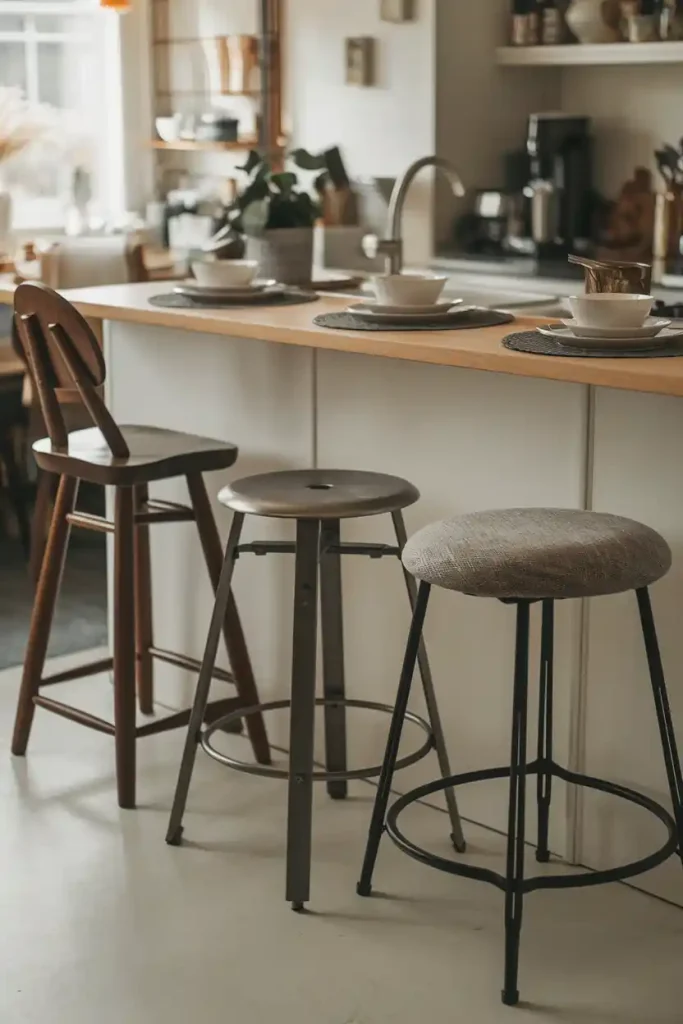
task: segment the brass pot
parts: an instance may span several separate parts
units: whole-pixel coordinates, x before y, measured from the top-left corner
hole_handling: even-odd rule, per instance
[[[570,255],[568,262],[585,267],[585,290],[587,294],[596,293],[617,293],[650,294],[652,268],[650,264],[634,262],[603,260],[599,261],[577,256]]]

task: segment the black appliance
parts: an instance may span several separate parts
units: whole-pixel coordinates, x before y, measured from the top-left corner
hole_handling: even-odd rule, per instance
[[[592,143],[589,118],[548,112],[529,115],[527,145],[530,178],[524,192],[530,205],[531,238],[535,254],[542,259],[554,258],[563,259],[571,252],[582,252],[588,248],[591,236],[592,168]]]

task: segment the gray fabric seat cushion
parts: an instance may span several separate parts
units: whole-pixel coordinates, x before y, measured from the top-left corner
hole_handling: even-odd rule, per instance
[[[671,566],[671,551],[665,540],[651,528],[629,519],[613,515],[576,510],[552,509],[507,509],[469,514],[428,525],[410,539],[403,553],[404,566],[417,579],[437,586],[475,596],[509,599],[576,598],[612,594],[648,586],[666,574]]]

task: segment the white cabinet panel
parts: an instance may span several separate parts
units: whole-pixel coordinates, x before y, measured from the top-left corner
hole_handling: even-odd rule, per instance
[[[643,521],[661,532],[673,548],[673,571],[651,591],[675,723],[683,742],[683,649],[681,641],[683,598],[683,463],[680,452],[683,435],[683,402],[676,398],[598,390],[596,398],[594,484],[594,509],[621,514]],[[586,706],[586,772],[641,790],[669,807],[669,798],[635,597],[624,595],[591,601]],[[663,840],[663,827],[643,811],[608,796],[586,794],[583,828],[583,860],[595,867],[618,864],[653,851]],[[635,882],[683,904],[683,873],[677,857],[652,874]]]
[[[318,465],[382,471],[405,476],[420,488],[423,500],[406,514],[409,533],[434,519],[483,508],[538,505],[582,507],[585,389],[570,385],[328,352],[318,352]],[[515,612],[501,604],[436,591],[433,598],[427,630],[428,644],[455,771],[509,764],[511,694]],[[344,568],[348,687],[352,694],[393,702],[409,620],[399,566],[349,558]],[[568,761],[571,695],[577,679],[579,605],[574,602],[558,608],[556,695],[556,744],[558,761]],[[469,787],[460,794],[465,815],[501,829],[506,825],[507,785],[499,783]],[[358,721],[351,735],[355,763],[378,757],[386,732],[386,723]],[[391,521],[385,517],[350,524],[345,536],[390,541]],[[566,808],[562,787],[558,785],[554,808],[553,849],[564,851]],[[535,714],[539,648],[533,643],[529,753],[535,757]],[[398,785],[436,775],[435,761],[430,759],[404,775]],[[534,804],[532,783],[529,804]]]

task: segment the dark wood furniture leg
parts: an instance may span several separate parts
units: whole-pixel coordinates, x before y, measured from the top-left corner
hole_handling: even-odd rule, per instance
[[[135,808],[136,755],[135,636],[134,534],[135,493],[132,487],[118,487],[115,496],[114,571],[114,711],[117,785],[119,806],[126,809]]]
[[[223,562],[223,551],[218,530],[202,475],[187,475],[187,483],[201,543],[214,594],[217,593]],[[251,707],[259,704],[259,699],[250,658],[234,596],[231,591],[223,631],[231,667],[235,678],[237,692],[245,707]],[[246,724],[256,760],[260,764],[267,765],[271,764],[270,748],[262,713],[247,716]]]
[[[30,523],[26,498],[26,480],[20,469],[16,459],[13,437],[9,434],[0,437],[0,459],[4,463],[7,480],[9,498],[18,527],[20,540],[24,554],[28,559],[30,552]]]
[[[136,524],[134,546],[135,617],[136,657],[136,680],[138,705],[142,715],[154,715],[153,658],[150,652],[153,644],[151,571],[150,532],[148,524]],[[142,485],[135,488],[135,511],[143,511],[149,499],[149,489],[147,485]]]
[[[46,540],[50,518],[50,510],[53,500],[55,489],[55,476],[39,469],[37,481],[36,497],[31,524],[30,555],[29,562],[29,575],[36,586],[38,582],[46,546]]]
[[[21,756],[25,754],[30,734],[35,709],[34,698],[37,695],[44,668],[53,616],[60,585],[66,553],[70,528],[67,517],[74,509],[79,484],[75,478],[61,476],[42,567],[39,577],[32,615],[12,743],[12,753]]]

